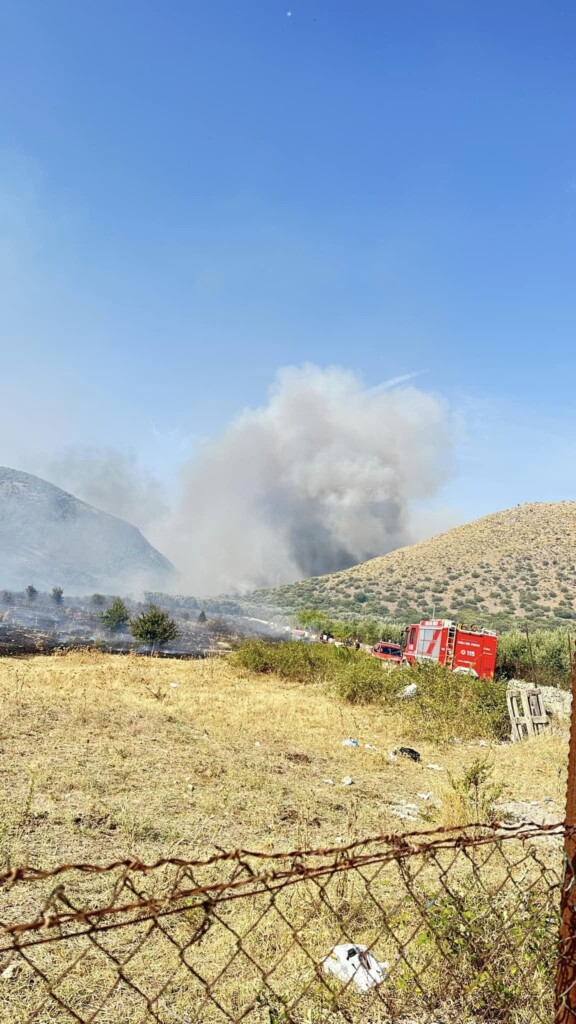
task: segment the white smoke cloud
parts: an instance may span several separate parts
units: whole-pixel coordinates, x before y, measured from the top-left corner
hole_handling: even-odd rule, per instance
[[[450,475],[452,441],[447,412],[439,399],[412,386],[366,386],[356,374],[337,367],[324,369],[309,365],[299,368],[285,368],[278,373],[265,407],[244,411],[219,439],[204,444],[199,453],[184,469],[184,494],[179,507],[164,530],[162,549],[182,571],[187,591],[206,594],[280,583],[337,570],[412,541],[411,505],[434,496]]]
[[[84,448],[80,449],[68,449],[45,463],[40,474],[51,482],[97,508],[127,520],[145,532],[151,529],[168,514],[168,507],[163,497],[163,486],[157,479],[139,464],[136,456],[113,449]]]

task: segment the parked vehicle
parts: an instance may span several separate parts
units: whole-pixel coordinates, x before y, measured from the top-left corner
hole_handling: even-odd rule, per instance
[[[371,654],[376,657],[380,658],[381,660],[397,664],[401,664],[402,660],[402,649],[400,645],[382,641],[380,641],[371,648]]]
[[[464,626],[449,620],[423,620],[419,623],[407,627],[403,658],[409,665],[417,661],[433,661],[445,666],[454,672],[465,673],[478,677],[492,679],[495,671],[498,640],[498,636],[496,632],[471,626]]]

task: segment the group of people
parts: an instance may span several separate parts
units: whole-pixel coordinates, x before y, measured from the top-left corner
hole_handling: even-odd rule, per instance
[[[357,651],[360,649],[361,645],[360,641],[349,636],[344,642],[344,646],[349,648],[353,648]],[[329,631],[325,631],[320,634],[320,642],[327,643],[334,640],[333,633],[332,635]],[[343,641],[336,641],[341,643]]]

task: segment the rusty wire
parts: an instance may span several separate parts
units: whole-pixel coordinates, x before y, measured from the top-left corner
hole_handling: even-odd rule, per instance
[[[151,864],[128,858],[105,864],[68,863],[50,867],[14,866],[1,873],[0,970],[0,1019],[12,1022],[75,1021],[119,1024],[138,1019],[182,1024],[249,1021],[282,1024],[289,1021],[380,1022],[411,1015],[441,1021],[469,1015],[471,1019],[518,1022],[546,1020],[555,997],[550,952],[555,949],[566,825],[469,825],[463,827],[377,836],[343,846],[273,853],[244,850],[222,851],[206,859],[162,858]],[[390,961],[387,977],[361,997],[353,977],[343,981],[326,974],[321,964],[333,947],[343,943],[359,944]]]

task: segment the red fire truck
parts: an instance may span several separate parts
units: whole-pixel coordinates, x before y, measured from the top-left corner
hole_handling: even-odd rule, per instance
[[[456,672],[466,673],[482,678],[493,679],[495,671],[498,637],[496,632],[461,625],[449,620],[424,620],[419,624],[408,626],[406,633],[406,641],[403,656],[405,662],[412,664],[416,661],[430,660],[443,665]]]

